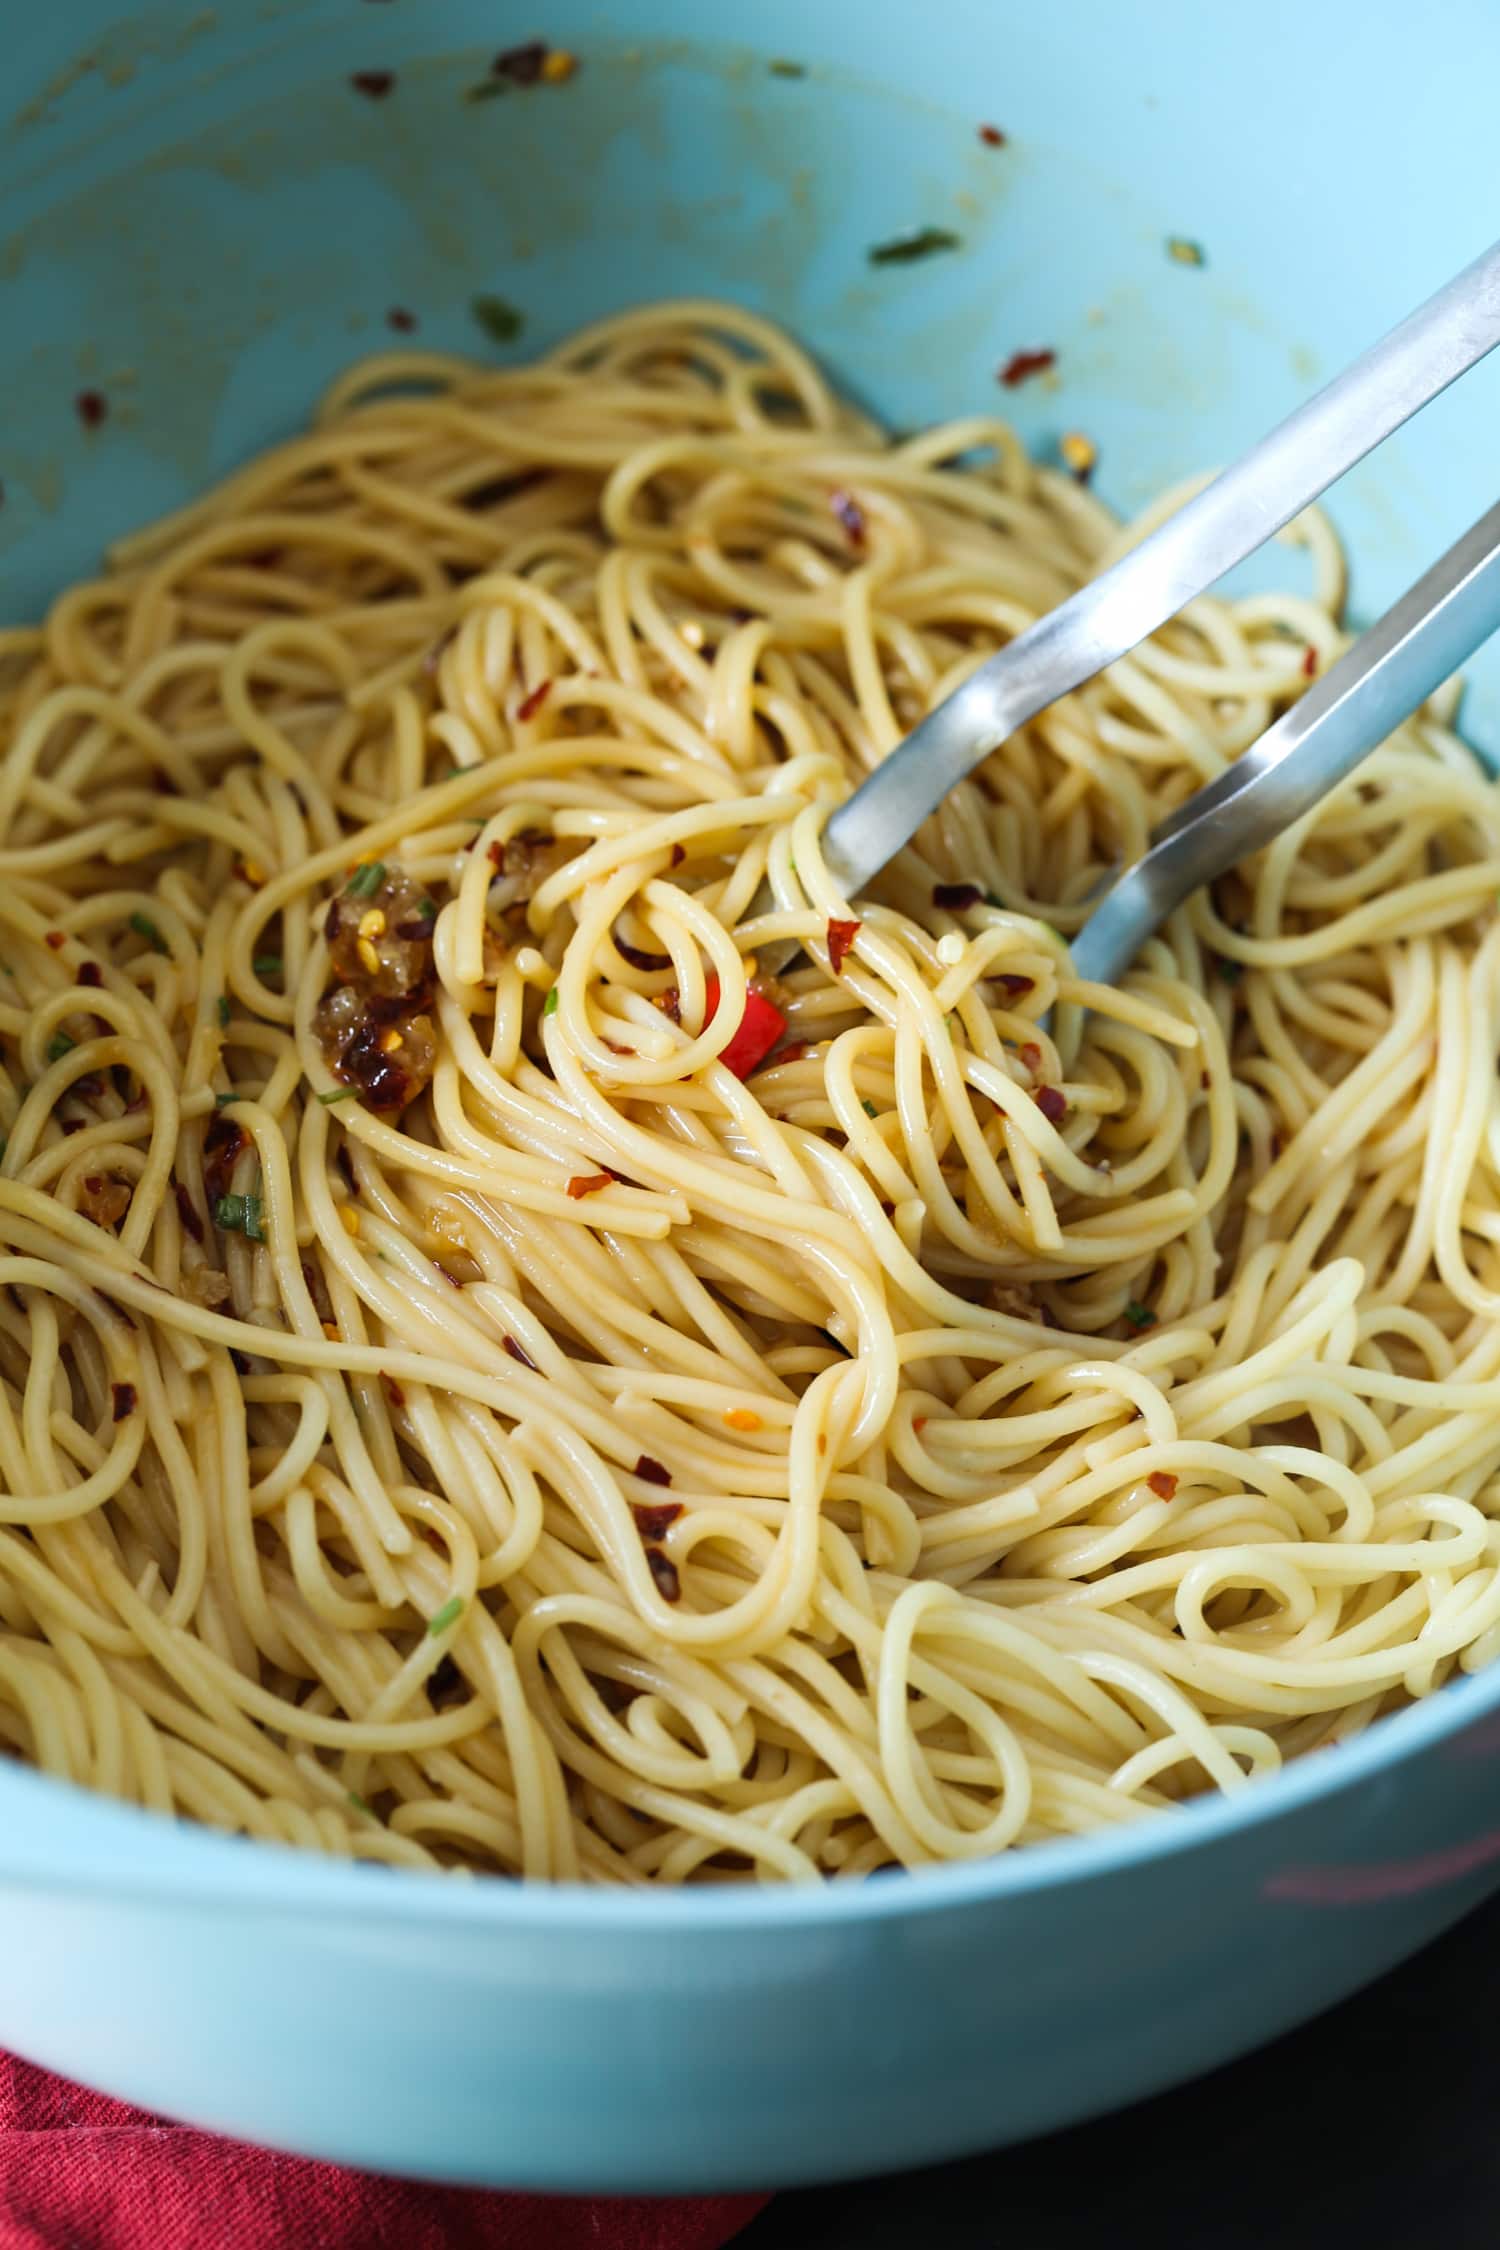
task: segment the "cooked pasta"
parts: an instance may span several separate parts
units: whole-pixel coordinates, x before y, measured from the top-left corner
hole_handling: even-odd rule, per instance
[[[0,641],[0,1746],[58,1776],[223,1829],[378,1861],[611,1883],[858,1877],[1089,1831],[1247,1783],[1494,1655],[1500,1630],[1499,793],[1432,707],[1273,848],[1179,912],[1116,992],[1075,980],[1066,947],[1093,890],[1193,788],[1240,752],[1341,646],[1342,560],[1320,520],[1299,525],[1312,592],[1199,600],[1146,647],[1003,743],[863,898],[841,897],[819,849],[826,813],[967,672],[1117,552],[1124,535],[1088,491],[986,416],[895,439],[849,408],[790,339],[732,307],[684,303],[609,319],[532,365],[495,369],[410,350],[355,367],[314,422]]]

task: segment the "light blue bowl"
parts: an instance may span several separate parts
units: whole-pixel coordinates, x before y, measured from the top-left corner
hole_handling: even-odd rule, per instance
[[[1268,0],[1249,17],[1183,0],[1055,0],[1045,9],[909,0],[763,0],[749,12],[679,0],[554,1],[541,24],[485,0],[384,7],[297,0],[219,10],[75,0],[8,25],[0,142],[0,576],[5,614],[30,612],[120,532],[300,422],[326,376],[385,337],[390,306],[418,311],[423,342],[474,347],[470,295],[497,289],[527,311],[527,345],[651,294],[725,292],[787,319],[848,383],[900,422],[1006,404],[1036,447],[1078,427],[1099,441],[1104,493],[1123,506],[1235,450],[1483,244],[1493,226],[1492,113],[1500,24],[1487,0],[1448,0],[1443,102],[1413,103],[1406,0]],[[1500,1880],[1500,1667],[1229,1803],[1207,1802],[1127,1833],[969,1868],[817,1892],[612,1896],[359,1871],[171,1826],[7,1767],[0,1774],[0,2044],[157,2109],[289,2148],[420,2174],[533,2187],[660,2190],[788,2183],[934,2159],[1076,2119],[1220,2062],[1334,2001],[1445,1927]],[[1339,493],[1335,514],[1357,549],[1356,606],[1379,606],[1495,495],[1497,375],[1483,369]],[[472,107],[459,100],[496,48],[540,29],[584,58],[571,86]],[[926,222],[957,229],[965,249],[914,268],[871,268],[867,245]],[[1058,351],[1062,388],[996,392],[995,364],[1035,343]],[[1500,741],[1500,668],[1476,666],[1469,733]],[[72,402],[85,387],[108,394],[110,419],[87,435]],[[350,89],[358,69],[398,72],[385,102]],[[1169,234],[1203,243],[1202,269],[1166,257]],[[769,56],[806,64],[805,78],[769,74]],[[753,23],[757,54],[727,43]]]

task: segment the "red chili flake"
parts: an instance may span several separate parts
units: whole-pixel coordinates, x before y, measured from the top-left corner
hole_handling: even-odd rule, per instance
[[[418,325],[417,316],[405,307],[392,307],[387,314],[387,324],[393,330],[399,333],[409,333],[414,331]]]
[[[685,849],[680,843],[673,843],[670,865],[674,868],[684,863],[687,856]]]
[[[1146,1480],[1149,1487],[1156,1496],[1165,1501],[1169,1501],[1174,1497],[1178,1487],[1178,1478],[1169,1472],[1152,1472]]]
[[[777,1067],[802,1060],[810,1051],[809,1042],[795,1042],[781,1049],[776,1059]]]
[[[668,953],[638,947],[620,937],[617,933],[612,933],[614,946],[623,959],[631,966],[643,972],[654,972],[670,967],[671,957]]]
[[[652,1457],[644,1453],[639,1456],[633,1473],[643,1480],[658,1485],[667,1486],[671,1484],[671,1475],[664,1465]]]
[[[387,1374],[383,1374],[381,1380],[387,1398],[392,1405],[398,1409],[404,1408],[406,1402],[404,1390],[396,1380]]]
[[[1041,1048],[1034,1042],[1027,1042],[1019,1048],[1019,1057],[1024,1066],[1033,1074],[1040,1068],[1042,1061]]]
[[[66,933],[60,930],[50,930],[45,933],[44,943],[52,950],[59,951],[63,949],[67,942]]]
[[[984,145],[994,148],[1003,147],[1006,143],[1006,135],[1002,130],[990,123],[983,123],[978,128],[978,137]]]
[[[673,987],[653,997],[653,1003],[673,1024],[681,1024],[680,992],[677,987]]]
[[[1031,378],[1055,367],[1057,355],[1053,349],[1045,347],[1017,350],[999,372],[998,378],[1002,385],[1009,388],[1018,387]]]
[[[354,89],[371,100],[385,99],[393,90],[396,82],[394,72],[387,70],[364,70],[351,74],[349,82]]]
[[[553,683],[550,677],[544,679],[532,690],[527,694],[517,709],[516,717],[518,722],[529,721],[541,707],[550,693]]]
[[[1200,1073],[1200,1087],[1204,1090],[1209,1090],[1212,1084],[1211,1075],[1207,1069],[1202,1069]]]
[[[1034,989],[1035,980],[1029,976],[1008,972],[1001,972],[997,980],[1009,996],[1020,997]]]
[[[983,887],[971,881],[935,884],[932,891],[932,903],[934,908],[953,913],[963,912],[980,903],[984,896]]]
[[[516,1339],[508,1334],[502,1340],[504,1351],[516,1362],[531,1371],[538,1372],[537,1365]]]
[[[230,1192],[233,1170],[240,1155],[248,1145],[249,1137],[238,1123],[224,1112],[219,1112],[210,1123],[204,1140],[203,1165],[205,1191],[211,1203]]]
[[[826,935],[831,971],[836,976],[840,974],[845,960],[863,924],[859,920],[837,919],[830,918],[827,924]]]
[[[1315,677],[1318,669],[1318,658],[1316,649],[1310,645],[1305,652],[1302,662],[1301,669],[1304,677],[1311,679]]]
[[[830,495],[830,507],[845,533],[851,546],[861,551],[866,545],[867,527],[864,511],[856,498],[846,490],[836,489]]]
[[[912,1421],[911,1426],[913,1433],[919,1435],[926,1426],[928,1417],[924,1416],[915,1416]]]
[[[127,1381],[112,1384],[112,1419],[116,1424],[124,1420],[135,1410],[137,1403],[137,1392],[135,1386]]]
[[[679,1574],[671,1559],[658,1547],[647,1547],[646,1559],[658,1591],[666,1602],[675,1603],[680,1599],[681,1589]]]
[[[674,1502],[656,1505],[632,1505],[632,1514],[643,1541],[650,1543],[660,1542],[670,1527],[683,1513],[682,1504]]]
[[[612,1176],[607,1170],[585,1175],[576,1175],[569,1178],[566,1184],[566,1194],[573,1199],[580,1199],[608,1187],[612,1182]]]
[[[1060,1088],[1048,1085],[1036,1089],[1034,1096],[1037,1105],[1049,1122],[1057,1125],[1067,1116],[1069,1105]]]
[[[547,52],[546,44],[540,40],[531,40],[504,51],[495,57],[491,65],[491,75],[507,79],[520,86],[534,85],[540,79]]]
[[[95,389],[84,389],[75,396],[75,409],[82,424],[86,429],[94,429],[102,424],[108,414],[108,405],[104,394]]]
[[[184,1230],[195,1242],[200,1243],[204,1240],[204,1229],[187,1188],[183,1183],[177,1181],[174,1185],[174,1194],[180,1222]]]
[[[85,961],[79,968],[76,981],[80,986],[92,989],[102,987],[102,972],[98,964],[92,961]]]

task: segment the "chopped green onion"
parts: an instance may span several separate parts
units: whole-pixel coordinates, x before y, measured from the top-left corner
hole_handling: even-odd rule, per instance
[[[415,911],[418,919],[424,922],[431,922],[435,920],[437,915],[436,903],[429,897],[424,896],[418,904]]]
[[[47,1051],[47,1059],[49,1063],[57,1063],[68,1053],[74,1049],[76,1043],[66,1033],[59,1031],[50,1042]]]
[[[156,924],[143,912],[136,911],[131,913],[128,919],[130,929],[148,943],[154,951],[166,955],[169,951],[168,946]]]
[[[484,103],[499,97],[508,91],[505,79],[494,77],[477,82],[466,89],[462,98],[466,104],[475,104]]]
[[[499,343],[510,343],[520,336],[524,325],[524,315],[504,298],[491,294],[480,294],[471,299],[471,312],[474,319],[490,338]]]
[[[374,1818],[373,1809],[362,1795],[352,1789],[346,1792],[349,1803],[356,1810],[367,1817]]]
[[[1169,258],[1175,262],[1194,267],[1203,267],[1206,263],[1206,255],[1200,243],[1188,238],[1174,235],[1166,238],[1166,248]]]
[[[262,1198],[254,1194],[227,1194],[217,1198],[213,1207],[213,1220],[216,1227],[224,1231],[242,1232],[249,1240],[264,1242]]]
[[[1124,1309],[1124,1316],[1137,1330],[1145,1330],[1157,1325],[1157,1314],[1132,1298],[1127,1303]]]
[[[428,1620],[427,1633],[429,1637],[439,1637],[460,1618],[465,1606],[462,1598],[454,1595]]]
[[[227,995],[220,995],[216,1003],[218,1020],[220,1027],[227,1029],[231,1020],[230,1004]]]
[[[386,865],[379,860],[367,862],[356,868],[347,885],[349,895],[357,897],[372,897],[378,889],[386,876]]]
[[[559,1004],[559,992],[555,984],[547,993],[543,1006],[542,1013],[544,1017],[552,1016],[557,1012]]]
[[[253,958],[252,967],[255,974],[262,978],[280,975],[283,971],[284,963],[281,955],[261,955]]]
[[[235,1103],[248,1098],[237,1091],[216,1093],[215,1102],[216,1107],[221,1109]]]
[[[768,65],[770,75],[778,78],[795,80],[805,78],[807,74],[806,66],[798,62],[784,58],[772,58]]]
[[[342,1087],[318,1093],[317,1098],[322,1105],[329,1106],[358,1097],[358,1087]]]
[[[864,1098],[862,1105],[867,1115],[873,1119],[878,1117],[879,1113],[876,1105],[869,1100]]]

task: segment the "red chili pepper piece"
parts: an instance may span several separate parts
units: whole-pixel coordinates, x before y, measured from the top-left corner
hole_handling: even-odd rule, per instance
[[[662,1486],[669,1486],[672,1480],[670,1471],[660,1462],[648,1454],[642,1453],[637,1460],[634,1471],[635,1475],[645,1481]]]
[[[527,694],[517,709],[517,720],[521,722],[529,721],[541,707],[551,691],[553,681],[549,677],[544,679]]]
[[[606,1170],[591,1174],[571,1176],[566,1183],[566,1192],[570,1199],[580,1199],[608,1187],[613,1182],[613,1175]]]
[[[735,1032],[718,1058],[734,1075],[743,1081],[753,1074],[786,1032],[787,1020],[781,1010],[764,994],[752,988],[747,991],[745,1011]],[[718,978],[711,974],[706,978],[705,1001],[705,1028],[712,1023],[719,1009],[720,989]]]
[[[1178,1478],[1169,1472],[1152,1472],[1146,1480],[1151,1491],[1158,1497],[1165,1501],[1171,1500],[1175,1495],[1178,1485]]]
[[[1048,1085],[1036,1089],[1034,1098],[1038,1107],[1050,1123],[1057,1125],[1067,1116],[1069,1106],[1065,1096],[1060,1088]]]
[[[841,973],[844,962],[862,926],[860,920],[842,920],[830,918],[827,924],[826,937],[832,973],[837,976]]]

